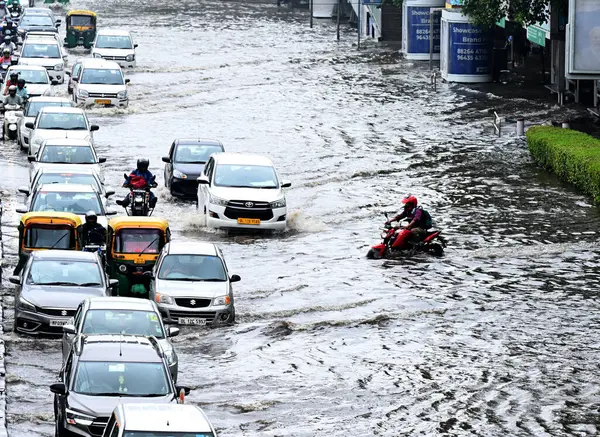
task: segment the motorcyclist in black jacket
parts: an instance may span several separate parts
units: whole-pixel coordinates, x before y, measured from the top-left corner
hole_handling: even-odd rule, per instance
[[[101,225],[97,221],[97,214],[93,211],[87,211],[85,218],[85,223],[82,227],[82,234],[83,246],[91,245],[95,245],[104,246],[106,243],[106,229]]]

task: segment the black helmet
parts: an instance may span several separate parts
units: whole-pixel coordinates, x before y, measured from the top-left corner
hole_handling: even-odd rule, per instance
[[[13,96],[16,94],[17,88],[15,85],[11,85],[10,87],[9,85],[8,91],[9,89],[9,94]]]
[[[85,216],[86,223],[97,223],[97,214],[95,213],[96,212],[91,210],[87,212]]]
[[[26,82],[25,79],[21,78],[19,78],[17,82],[18,85],[22,87],[24,87]]]
[[[143,172],[148,170],[149,164],[149,160],[145,158],[141,158],[137,160],[137,170]]]
[[[12,82],[16,81],[18,77],[18,73],[16,72],[11,72],[10,76],[11,82]]]

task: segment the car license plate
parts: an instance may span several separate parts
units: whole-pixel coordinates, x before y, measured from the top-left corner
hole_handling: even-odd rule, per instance
[[[198,318],[189,318],[185,317],[185,318],[180,317],[177,322],[182,325],[193,325],[202,326],[206,325],[206,319]]]
[[[95,100],[96,105],[97,104],[104,105],[110,105],[111,103],[111,101],[109,100],[105,100],[97,99],[99,100]]]
[[[63,319],[59,320],[57,319],[55,320],[50,320],[50,324],[48,324],[52,327],[61,327],[67,324],[68,320],[67,319]]]
[[[238,218],[237,220],[238,224],[259,225],[260,225],[260,219],[241,218]]]

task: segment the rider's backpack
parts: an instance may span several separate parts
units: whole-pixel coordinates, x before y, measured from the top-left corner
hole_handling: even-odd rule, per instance
[[[430,229],[433,225],[432,217],[431,216],[428,211],[424,210],[422,207],[418,207],[421,209],[423,216],[423,225],[425,230]]]

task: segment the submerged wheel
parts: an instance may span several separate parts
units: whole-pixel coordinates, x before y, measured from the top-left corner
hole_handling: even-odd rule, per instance
[[[366,255],[367,259],[380,259],[381,257],[381,252],[372,248],[371,248]]]
[[[443,248],[441,244],[437,243],[432,243],[434,244],[431,244],[429,249],[433,255],[438,256],[444,255],[443,254]]]

